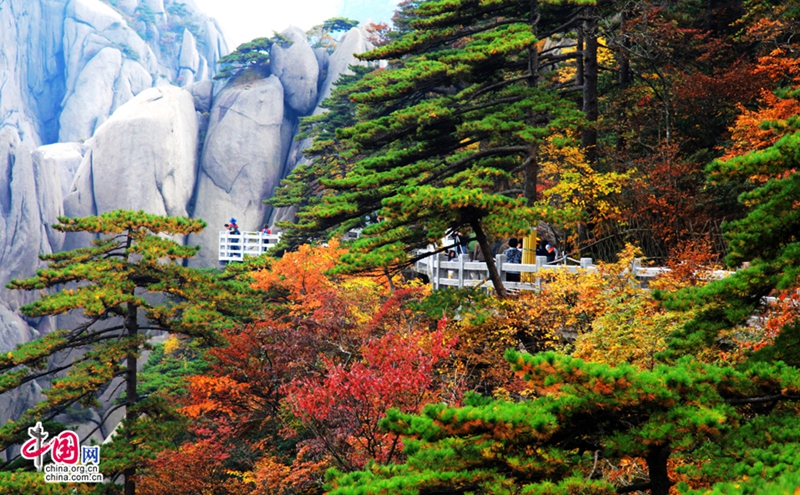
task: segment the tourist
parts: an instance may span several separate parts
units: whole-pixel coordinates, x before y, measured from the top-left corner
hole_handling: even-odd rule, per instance
[[[554,245],[553,245],[549,243],[545,245],[547,260],[548,265],[549,264],[555,264],[555,260],[557,259],[558,254],[557,250]]]
[[[545,240],[543,239],[538,245],[536,249],[536,256],[539,257],[546,257],[547,255],[547,251],[546,247],[549,243]]]
[[[225,226],[228,230],[228,234],[231,235],[239,236],[240,234],[236,218],[231,218],[230,222],[225,224]],[[231,238],[230,241],[231,245],[230,250],[233,251],[239,251],[240,249],[239,245],[234,246],[233,244],[238,244],[239,240],[238,238]],[[241,254],[237,254],[231,253],[232,256],[241,257]]]
[[[464,241],[464,239],[459,230],[455,230],[450,234],[449,238],[453,240],[455,247],[455,251],[457,255],[465,254],[467,253],[466,244]]]
[[[267,236],[271,235],[272,233],[271,229],[269,228],[269,224],[264,224],[263,228],[261,232],[262,240],[262,244],[267,246],[270,242],[270,240]]]
[[[506,258],[505,263],[508,264],[521,264],[522,256],[522,250],[518,249],[519,241],[515,238],[510,238],[508,242],[509,247],[504,253]],[[520,282],[520,271],[506,270],[506,280],[510,282]]]

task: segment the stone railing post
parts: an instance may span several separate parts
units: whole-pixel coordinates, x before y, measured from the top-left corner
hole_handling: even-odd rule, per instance
[[[464,275],[465,277],[464,268],[465,262],[468,255],[463,253],[459,255],[458,283],[459,288],[464,288]]]

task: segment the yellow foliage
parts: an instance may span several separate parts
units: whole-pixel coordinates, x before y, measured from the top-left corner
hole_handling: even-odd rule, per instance
[[[544,201],[551,205],[580,212],[592,212],[593,221],[623,221],[622,210],[616,198],[630,182],[634,171],[630,170],[624,173],[595,171],[586,161],[582,150],[577,146],[561,146],[558,142],[564,142],[566,135],[553,135],[540,147],[540,161],[543,182],[550,186],[541,193]]]
[[[163,348],[165,355],[172,355],[181,348],[181,343],[177,336],[171,335],[164,341],[164,348]]]

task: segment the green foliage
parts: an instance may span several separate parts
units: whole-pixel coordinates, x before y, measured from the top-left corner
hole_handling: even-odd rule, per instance
[[[337,42],[333,34],[347,31],[359,24],[359,21],[354,20],[341,17],[336,17],[326,20],[321,24],[316,25],[306,32],[308,41],[312,48],[324,48],[331,52],[335,49]]]
[[[265,76],[269,74],[269,70],[270,50],[273,44],[278,43],[282,46],[286,46],[291,45],[292,41],[278,33],[274,33],[273,37],[269,38],[261,37],[239,45],[236,50],[218,60],[219,66],[219,71],[214,77],[214,79],[226,79],[234,77],[240,74],[246,69],[252,69]]]
[[[71,483],[46,483],[42,473],[30,472],[19,470],[17,471],[0,471],[0,493],[7,495],[81,495],[90,493],[94,487]]]
[[[514,235],[557,211],[530,207],[530,197],[521,197],[520,169],[535,173],[529,166],[539,144],[555,130],[575,129],[582,117],[573,104],[526,72],[526,61],[537,39],[529,22],[530,5],[512,1],[484,2],[465,0],[420,3],[411,31],[388,45],[359,56],[366,61],[391,59],[389,69],[373,71],[339,86],[331,102],[331,111],[309,122],[311,135],[322,137],[310,152],[315,164],[300,169],[288,184],[300,205],[297,182],[316,185],[318,198],[304,205],[296,231],[313,237],[332,230],[343,232],[358,225],[365,216],[377,214],[381,221],[365,228],[338,270],[344,271],[369,269],[377,266],[400,265],[408,261],[407,252],[441,239],[450,228],[473,232],[477,237]]]
[[[690,454],[696,459],[713,459],[717,462],[688,473],[691,479],[713,482],[757,473],[768,478],[780,475],[788,465],[794,466],[800,431],[793,405],[779,405],[773,415],[765,416],[752,404],[762,404],[765,396],[774,401],[800,399],[800,370],[781,364],[756,364],[738,371],[729,367],[706,364],[687,357],[672,366],[660,366],[649,372],[624,364],[616,367],[588,362],[550,352],[532,355],[510,350],[505,355],[515,371],[528,385],[535,399],[512,401],[468,395],[460,408],[437,403],[426,406],[419,415],[389,411],[381,426],[404,437],[406,464],[369,467],[366,471],[347,474],[331,472],[331,495],[401,492],[406,493],[461,493],[468,491],[488,493],[615,493],[615,488],[605,481],[587,480],[597,463],[590,453],[595,451],[614,464],[627,455],[647,459],[651,474],[649,486],[653,493],[665,493],[671,484],[668,478],[658,480],[652,473],[661,469],[667,473],[667,452]]]
[[[197,341],[181,342],[176,336],[170,336],[166,342],[154,346],[138,378],[138,386],[140,394],[144,396],[158,394],[170,397],[180,397],[185,393],[188,377],[203,374],[209,369],[211,362],[206,353],[206,349]]]
[[[157,330],[178,333],[214,344],[222,342],[219,331],[250,320],[257,312],[258,296],[245,276],[190,269],[183,266],[182,261],[196,253],[198,248],[180,245],[169,237],[197,233],[206,226],[201,220],[155,216],[143,212],[115,211],[100,216],[70,219],[62,217],[52,228],[65,232],[88,232],[100,235],[89,247],[42,256],[50,264],[30,279],[10,281],[8,288],[22,290],[56,290],[21,308],[28,317],[52,316],[80,311],[85,318],[76,328],[58,331],[19,347],[0,358],[0,391],[6,392],[32,380],[66,371],[65,375],[52,381],[52,386],[44,392],[47,398],[24,413],[21,418],[0,427],[0,445],[5,448],[19,440],[29,426],[36,422],[49,420],[74,405],[93,406],[101,390],[117,376],[122,376],[135,391],[125,397],[126,414],[125,435],[118,435],[114,447],[131,454],[122,456],[126,470],[135,468],[145,450],[137,448],[153,441],[168,441],[167,419],[177,420],[169,405],[152,392],[156,387],[167,393],[178,389],[177,378],[184,370],[166,367],[159,370],[162,374],[157,382],[152,375],[145,375],[147,399],[139,404],[135,370],[138,355],[146,346],[147,337],[143,331]],[[157,436],[141,437],[134,441],[132,436],[154,428],[163,430]],[[69,351],[75,352],[73,362],[64,364],[58,357]],[[118,474],[112,461],[109,475]]]

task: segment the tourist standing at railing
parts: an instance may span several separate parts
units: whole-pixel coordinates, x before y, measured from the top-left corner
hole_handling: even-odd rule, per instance
[[[536,249],[536,257],[546,257],[548,253],[546,247],[549,244],[544,238],[538,245]]]
[[[236,218],[231,218],[230,222],[225,224],[229,234],[237,236],[241,235],[237,223]],[[231,244],[238,244],[239,240],[238,238],[233,238],[229,240]],[[232,251],[239,251],[241,247],[232,245],[230,249]],[[232,256],[242,256],[239,254],[233,254],[232,252]]]
[[[479,243],[476,242],[475,246],[473,251],[472,260],[478,262],[485,262],[485,257]]]
[[[262,238],[262,244],[269,244],[270,240],[267,236],[271,235],[272,233],[271,229],[270,229],[268,224],[264,224],[263,228],[261,232]]]
[[[467,254],[466,244],[462,235],[459,230],[455,230],[450,234],[449,238],[454,241],[456,255]]]
[[[555,260],[556,260],[558,256],[558,252],[554,245],[548,243],[545,248],[546,249],[547,263],[550,264],[555,264]]]
[[[517,246],[520,244],[516,238],[510,238],[508,242],[509,247],[505,252],[505,264],[521,264],[522,256],[522,251]],[[520,282],[520,271],[506,270],[506,280],[510,282]]]

